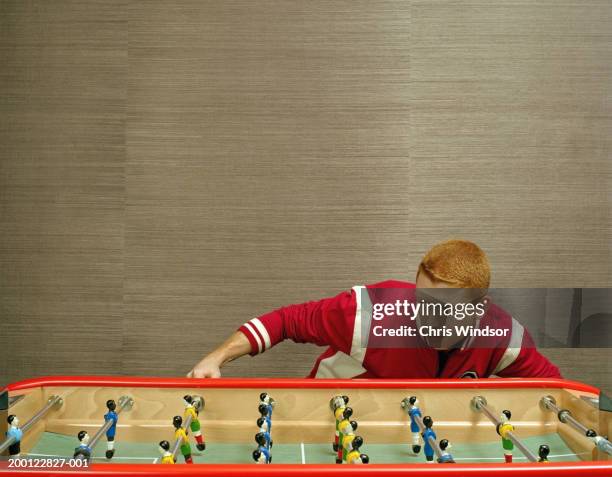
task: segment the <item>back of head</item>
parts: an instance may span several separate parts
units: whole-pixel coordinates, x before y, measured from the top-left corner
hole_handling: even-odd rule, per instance
[[[455,287],[466,288],[477,288],[488,289],[490,282],[490,266],[486,255],[482,249],[472,242],[464,240],[448,240],[432,247],[424,256],[419,266],[419,273],[425,273],[432,282],[443,282]]]

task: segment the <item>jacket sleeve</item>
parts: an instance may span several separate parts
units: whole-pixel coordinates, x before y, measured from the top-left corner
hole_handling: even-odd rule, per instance
[[[562,378],[559,369],[538,351],[533,340],[527,330],[524,330],[520,349],[516,350],[508,348],[504,354],[498,365],[498,370],[494,374],[500,377],[516,377],[533,378],[537,377],[548,378]],[[513,360],[507,358],[512,358],[512,353],[516,355]],[[507,365],[502,365],[505,358]]]
[[[246,336],[251,346],[251,355],[259,354],[286,339],[301,343],[310,343],[322,346],[328,346],[349,354],[351,348],[356,309],[356,297],[355,292],[351,290],[331,298],[283,307],[253,319],[243,324],[238,330]]]

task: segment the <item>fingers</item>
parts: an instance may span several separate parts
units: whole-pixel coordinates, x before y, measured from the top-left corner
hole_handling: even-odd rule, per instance
[[[219,367],[203,366],[196,366],[187,373],[186,377],[194,379],[211,378],[221,378],[221,373]]]
[[[193,369],[185,376],[188,378],[196,379],[207,378],[216,378],[221,376],[220,372],[210,371],[207,372],[197,371]]]

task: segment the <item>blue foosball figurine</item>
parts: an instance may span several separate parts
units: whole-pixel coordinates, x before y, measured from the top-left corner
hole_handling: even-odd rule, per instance
[[[437,438],[435,433],[432,428],[433,424],[433,419],[429,416],[425,416],[423,419],[423,424],[425,427],[422,436],[424,440],[424,451],[426,459],[428,463],[434,463],[434,450],[430,442],[430,438],[436,441]]]
[[[272,447],[273,443],[270,432],[269,431],[268,424],[267,420],[263,417],[261,417],[257,419],[256,423],[259,429],[259,433],[257,434],[263,434],[265,439],[266,445],[268,449]]]
[[[401,402],[401,406],[407,413],[410,419],[410,428],[412,436],[412,449],[415,454],[419,453],[421,449],[421,439],[419,426],[416,420],[416,417],[422,417],[421,411],[419,407],[419,402],[416,396],[411,396],[409,399],[405,399]]]
[[[438,459],[438,463],[455,463],[453,457],[448,450],[452,447],[451,443],[446,439],[442,439],[439,444],[440,448],[442,452],[440,457]]]
[[[82,458],[88,461],[91,459],[92,450],[89,446],[90,436],[86,431],[83,430],[78,433],[77,437],[80,443],[78,447],[76,447],[73,456],[75,458]]]
[[[10,426],[6,433],[6,438],[14,438],[14,442],[8,447],[9,453],[10,458],[17,458],[20,456],[21,446],[21,441],[23,436],[23,432],[19,426],[19,420],[17,416],[12,414],[8,416],[7,421]]]
[[[272,416],[273,410],[276,404],[274,400],[269,394],[264,392],[260,394],[260,404],[262,404],[267,408],[268,412],[267,414],[271,420]]]
[[[111,459],[114,455],[114,443],[118,419],[118,415],[115,410],[116,410],[116,405],[115,401],[111,399],[106,402],[106,404],[108,411],[104,416],[104,421],[112,421],[112,424],[106,432],[107,444],[106,458]]]
[[[271,462],[271,455],[269,450],[262,446],[260,446],[255,450],[253,452],[253,458],[257,464],[270,464]]]

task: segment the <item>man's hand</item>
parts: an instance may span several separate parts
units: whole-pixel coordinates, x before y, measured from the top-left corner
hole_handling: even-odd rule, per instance
[[[218,361],[214,356],[209,355],[204,358],[197,364],[194,367],[187,375],[188,378],[217,378],[221,377],[221,373],[220,369],[221,365]]]
[[[251,352],[251,346],[248,340],[244,334],[238,331],[233,334],[220,346],[201,360],[187,375],[188,378],[217,378],[221,377],[221,373],[220,368],[226,363]]]

